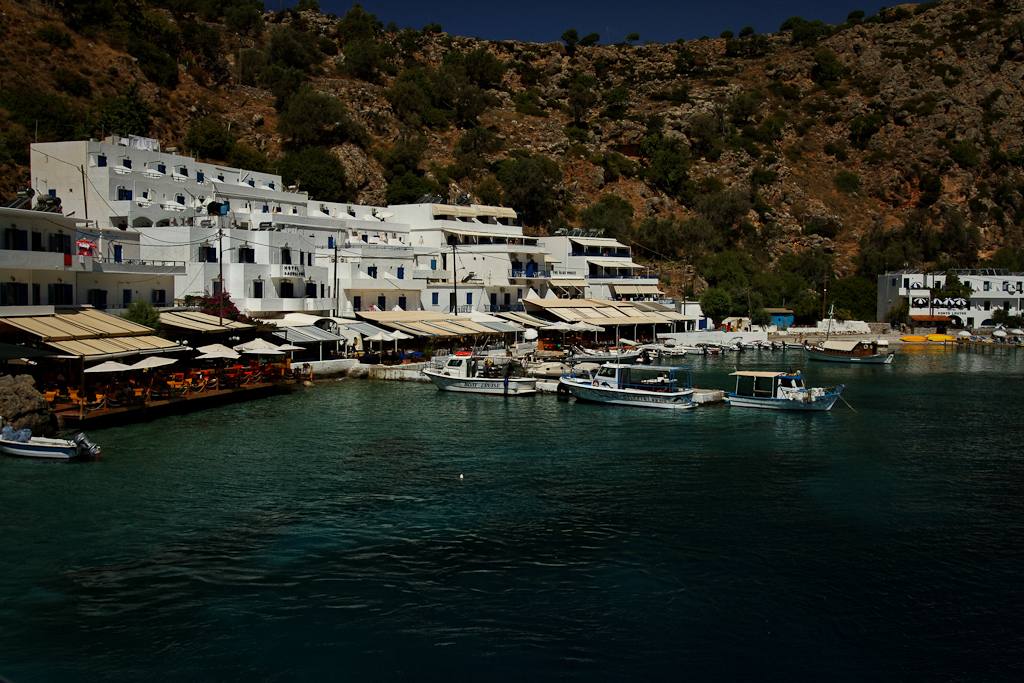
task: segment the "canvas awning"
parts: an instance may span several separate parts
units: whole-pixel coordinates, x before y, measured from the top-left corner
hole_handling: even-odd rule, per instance
[[[138,353],[156,353],[180,350],[183,348],[172,342],[153,335],[148,335],[137,337],[118,337],[55,341],[46,342],[48,345],[66,354],[74,356],[80,356],[91,359],[118,357]]]
[[[612,238],[599,238],[577,237],[569,236],[569,241],[585,246],[599,247],[620,248],[626,248],[626,245],[621,244],[616,240]]]
[[[909,315],[910,319],[916,322],[952,322],[952,320],[949,316],[935,315]]]
[[[315,326],[290,326],[273,332],[273,336],[291,343],[314,343],[323,342],[340,341],[341,337],[321,329]]]
[[[643,267],[626,258],[620,259],[587,259],[587,262],[604,268],[625,268],[634,269],[643,268]]]
[[[612,287],[617,295],[658,295],[663,294],[656,285],[635,285],[613,284]]]
[[[514,321],[530,327],[541,327],[550,323],[551,321],[542,319],[523,312],[502,312],[497,315],[508,320]]]
[[[159,313],[160,325],[202,333],[215,332],[224,332],[229,330],[250,329],[253,325],[230,320],[226,318],[222,319],[216,316],[196,311],[168,311]]]
[[[588,286],[587,280],[582,279],[551,279],[549,282],[550,285],[561,287],[573,287],[582,288]]]
[[[762,378],[772,378],[787,374],[788,373],[782,372],[760,371],[739,371],[730,373],[730,376],[740,376]]]
[[[481,322],[479,324],[492,330],[499,333],[516,333],[524,331],[525,328],[497,321],[493,322],[489,321]]]

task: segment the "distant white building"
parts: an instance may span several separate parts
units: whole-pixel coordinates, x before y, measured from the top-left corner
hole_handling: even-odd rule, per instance
[[[971,287],[970,297],[932,296],[932,289],[942,289],[946,283],[946,272],[923,272],[915,270],[888,272],[878,277],[877,315],[879,320],[884,320],[887,313],[904,301],[908,302],[910,320],[927,327],[945,324],[955,327],[983,327],[995,325],[992,316],[994,311],[1001,309],[1014,316],[1020,316],[1024,310],[1024,273],[1013,273],[1005,269],[958,269],[953,271],[962,283]]]

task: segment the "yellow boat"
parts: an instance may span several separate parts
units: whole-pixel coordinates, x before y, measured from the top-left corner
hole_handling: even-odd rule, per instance
[[[929,341],[927,337],[918,335],[909,335],[900,338],[901,341],[907,343],[926,343]]]
[[[952,336],[944,334],[931,334],[926,337],[929,342],[938,342],[940,343],[955,342],[956,338]]]

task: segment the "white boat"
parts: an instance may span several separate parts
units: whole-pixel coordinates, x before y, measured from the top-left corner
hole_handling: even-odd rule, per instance
[[[609,404],[664,409],[686,409],[694,407],[691,367],[638,365],[622,363],[605,363],[594,373],[575,373],[564,376],[559,380],[559,393],[569,393],[578,400]]]
[[[806,344],[804,349],[808,359],[819,361],[859,364],[891,364],[894,358],[894,354],[888,351],[888,344],[877,341],[837,340],[826,340],[816,345]]]
[[[0,451],[10,456],[54,460],[68,460],[97,456],[100,452],[100,447],[90,442],[84,433],[78,433],[70,440],[40,437],[22,436],[13,430],[5,429],[0,438]],[[23,433],[29,430],[18,430]]]
[[[762,371],[738,371],[730,374],[738,378],[735,392],[728,395],[727,400],[731,406],[777,410],[829,411],[844,389],[845,385],[840,385],[834,389],[814,388],[806,388],[803,376],[798,372],[794,373]]]
[[[645,350],[650,353],[665,357],[677,357],[686,355],[687,350],[680,346],[667,342],[662,344],[646,344],[640,347],[641,352]]]
[[[492,357],[472,355],[457,355],[448,359],[442,369],[427,368],[421,371],[433,381],[440,391],[488,394],[508,396],[535,394],[537,381],[536,377],[523,377],[520,364],[507,357]]]
[[[573,364],[583,362],[592,362],[603,363],[608,362],[631,363],[640,357],[642,352],[638,349],[632,349],[628,350],[620,349],[611,349],[607,351],[597,351],[576,346],[574,346],[570,355],[566,357],[566,362]]]

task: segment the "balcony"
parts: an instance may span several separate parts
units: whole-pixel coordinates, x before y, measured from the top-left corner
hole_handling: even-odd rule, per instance
[[[184,275],[186,271],[186,261],[173,261],[142,259],[123,259],[119,262],[109,258],[93,258],[93,272],[131,274],[147,274]]]
[[[588,251],[584,252],[572,252],[568,255],[574,257],[597,258],[631,258],[631,253],[627,252],[623,253],[615,252],[603,252]]]
[[[553,272],[552,270],[538,270],[516,269],[510,269],[508,272],[508,278],[542,279],[546,279],[551,277]]]

